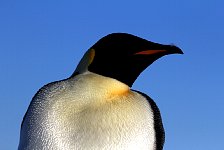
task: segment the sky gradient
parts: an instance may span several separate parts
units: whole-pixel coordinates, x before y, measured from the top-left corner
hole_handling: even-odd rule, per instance
[[[224,130],[224,58],[223,60],[224,50],[222,45],[224,42],[224,12],[223,8],[224,2],[220,0],[206,1],[197,1],[193,0],[183,1],[172,0],[166,1],[154,1],[144,0],[140,1],[124,0],[105,1],[101,0],[89,1],[74,1],[70,0],[64,1],[43,0],[35,1],[21,0],[23,1],[4,0],[0,0],[0,84],[0,120],[0,145],[2,150],[10,150],[17,149],[19,138],[20,125],[23,117],[32,98],[39,88],[50,82],[63,79],[69,77],[75,69],[77,64],[87,49],[103,36],[113,32],[124,32],[133,34],[152,41],[164,44],[175,44],[184,51],[185,55],[172,55],[166,56],[160,59],[147,68],[139,77],[134,84],[132,88],[143,92],[150,96],[157,104],[161,112],[166,133],[166,139],[164,150],[218,150],[223,148]]]

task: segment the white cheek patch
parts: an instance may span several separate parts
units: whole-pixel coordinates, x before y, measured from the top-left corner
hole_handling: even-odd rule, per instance
[[[75,71],[76,74],[76,72],[81,73],[83,73],[87,71],[88,70],[88,66],[91,64],[94,59],[95,55],[95,50],[93,49],[89,49],[84,55],[80,62],[79,63]]]

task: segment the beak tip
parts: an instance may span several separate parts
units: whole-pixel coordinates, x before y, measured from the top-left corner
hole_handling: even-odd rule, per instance
[[[174,53],[179,54],[184,54],[184,52],[178,47],[174,45],[170,45],[171,47],[170,46],[171,52],[171,53],[176,54]]]

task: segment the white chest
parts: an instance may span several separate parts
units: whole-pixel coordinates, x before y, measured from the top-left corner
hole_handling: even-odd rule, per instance
[[[155,136],[153,114],[151,108],[146,99],[137,93],[130,91],[127,86],[115,80],[96,75],[91,73],[82,77],[78,77],[75,79],[70,79],[44,87],[34,98],[30,106],[23,124],[19,149],[37,149],[72,150],[70,149],[79,150],[134,150],[138,149],[145,150],[154,150]]]

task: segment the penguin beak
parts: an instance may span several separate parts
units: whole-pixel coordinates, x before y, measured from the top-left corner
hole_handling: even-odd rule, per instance
[[[164,55],[173,54],[183,54],[183,51],[179,48],[173,45],[165,45],[160,48],[162,49],[154,50],[146,50],[135,53],[135,55],[151,55],[160,54]]]
[[[141,51],[134,54],[136,55],[150,55],[159,53],[166,52],[166,50],[144,50],[146,51]]]

